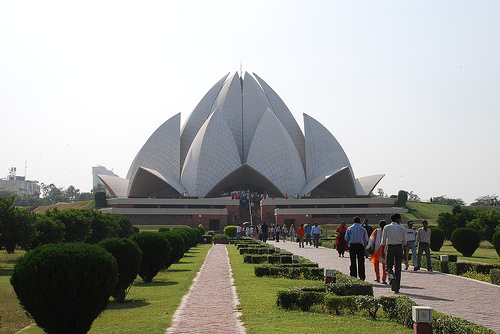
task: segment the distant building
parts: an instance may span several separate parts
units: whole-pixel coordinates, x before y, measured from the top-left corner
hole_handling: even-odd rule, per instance
[[[9,169],[10,172],[6,179],[0,179],[0,191],[7,191],[15,193],[18,196],[22,197],[25,195],[33,195],[37,193],[40,194],[41,188],[38,181],[29,180],[25,180],[25,176],[16,176],[16,169],[17,168],[13,167]]]
[[[321,224],[334,220],[347,219],[355,215],[379,220],[402,210],[394,208],[395,199],[371,198],[371,193],[385,174],[356,177],[345,152],[333,135],[321,123],[304,113],[304,133],[283,101],[271,87],[257,75],[233,73],[226,75],[211,88],[197,105],[182,127],[180,114],[176,114],[161,125],[150,137],[136,156],[125,178],[95,172],[109,191],[111,198],[103,211],[127,215],[136,223],[144,223],[173,221],[191,226],[203,225],[212,230],[219,230],[228,224],[244,222],[258,223],[264,220],[296,226],[311,219]]]
[[[112,176],[119,177],[113,171],[109,170],[103,166],[99,166],[101,165],[92,167],[93,183],[92,188],[96,187],[99,184],[103,184],[103,182],[99,179],[98,174]]]

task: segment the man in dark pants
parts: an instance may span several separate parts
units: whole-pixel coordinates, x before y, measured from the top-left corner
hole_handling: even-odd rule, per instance
[[[364,267],[365,249],[364,245],[368,240],[368,236],[365,228],[360,225],[360,218],[356,216],[353,220],[353,224],[346,230],[345,240],[350,244],[349,249],[351,265],[350,268],[350,275],[354,277],[358,277],[362,280],[365,280],[365,265]]]
[[[391,216],[392,223],[384,227],[382,233],[381,246],[387,248],[386,270],[388,278],[391,283],[391,288],[395,293],[399,293],[401,277],[401,267],[402,261],[406,256],[406,245],[407,243],[405,227],[401,224],[401,215],[396,213]]]

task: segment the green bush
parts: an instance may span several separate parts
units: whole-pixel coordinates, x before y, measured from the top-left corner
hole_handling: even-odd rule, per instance
[[[311,307],[315,304],[322,304],[325,294],[324,292],[320,292],[308,290],[292,289],[293,290],[282,291],[278,291],[276,301],[277,306],[284,309],[299,309],[303,311],[309,311]]]
[[[473,265],[472,263],[464,262],[448,262],[448,270],[450,274],[458,275],[462,275],[468,271],[472,270]]]
[[[454,230],[451,236],[451,241],[454,248],[464,256],[468,257],[472,256],[475,251],[479,246],[481,239],[479,234],[476,230],[468,228],[458,228]]]
[[[340,296],[351,295],[366,295],[373,296],[373,288],[372,284],[354,277],[347,275],[335,270],[335,282],[326,284],[327,292],[335,294]]]
[[[36,215],[35,228],[37,231],[37,235],[32,244],[32,249],[33,249],[40,245],[52,243],[58,243],[64,241],[65,227],[59,220],[54,220],[49,217],[45,215]]]
[[[401,324],[409,328],[413,327],[412,312],[412,306],[418,305],[409,298],[405,296],[392,297],[380,296],[380,302],[384,311],[389,318],[396,321]]]
[[[14,269],[10,280],[16,294],[22,306],[33,318],[39,327],[43,328],[48,333],[87,333],[96,317],[105,309],[117,281],[118,272],[116,259],[102,247],[80,243],[61,243],[40,246],[19,259]]]
[[[202,240],[201,243],[206,244],[211,244],[213,241],[213,236],[208,234],[206,234],[202,236]]]
[[[492,240],[493,238],[493,244],[498,255],[500,256],[500,230],[494,234]]]
[[[167,269],[174,263],[179,261],[184,255],[185,246],[185,242],[181,235],[169,231],[165,232],[158,233],[165,238],[166,238],[172,250],[171,254],[166,258],[165,263],[163,269]]]
[[[322,268],[303,266],[305,267],[293,266],[286,266],[264,265],[259,265],[254,267],[254,272],[257,277],[269,276],[270,277],[283,277],[295,279],[302,278],[312,280],[324,280],[324,269]]]
[[[378,311],[382,306],[382,305],[379,299],[372,296],[356,296],[355,299],[357,305],[359,309],[364,310],[365,310],[368,315],[374,320],[376,320],[376,315]]]
[[[165,264],[172,251],[167,239],[155,232],[143,232],[135,234],[130,239],[136,243],[142,251],[142,257],[139,272],[139,276],[143,279],[145,283],[151,283],[153,279]]]
[[[444,243],[445,238],[445,234],[443,230],[438,227],[429,227],[431,231],[430,248],[431,250],[436,252],[440,250]]]
[[[447,315],[434,311],[432,325],[434,333],[467,334],[493,334],[496,332],[494,331],[479,325],[470,322],[463,319]]]
[[[106,194],[107,193],[103,191],[99,191],[94,193],[94,197],[95,207],[98,208],[102,208],[107,206]]]
[[[406,191],[402,190],[401,189],[398,193],[397,199],[395,205],[398,206],[402,207],[405,206],[408,198],[408,195]]]
[[[491,269],[490,272],[491,281],[493,284],[500,285],[500,269]]]
[[[121,238],[110,238],[102,241],[98,244],[112,254],[117,261],[118,269],[118,281],[114,289],[112,296],[119,303],[123,303],[138,273],[141,264],[142,252],[136,243],[129,239]]]
[[[158,230],[159,233],[164,232],[170,231],[170,228],[166,227],[160,227]]]
[[[230,225],[224,228],[224,234],[230,237],[231,238],[236,238],[237,232],[237,226]]]
[[[356,296],[339,296],[331,294],[325,294],[323,299],[325,307],[328,311],[337,315],[341,315],[341,310],[347,310],[351,313],[354,313],[357,309]]]

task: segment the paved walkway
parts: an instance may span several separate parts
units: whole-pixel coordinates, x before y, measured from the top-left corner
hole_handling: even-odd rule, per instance
[[[239,312],[235,311],[238,301],[233,281],[231,269],[227,252],[226,245],[216,244],[211,247],[205,261],[193,283],[188,294],[184,296],[180,306],[175,313],[173,319],[173,325],[165,332],[169,334],[188,333],[198,333],[237,334],[246,333],[242,323],[238,320]]]
[[[500,334],[500,286],[474,280],[454,275],[437,272],[428,272],[424,269],[415,272],[411,266],[409,271],[402,270],[400,295],[406,295],[421,306],[429,306],[440,312],[465,319],[492,329]],[[300,249],[297,243],[268,241],[268,243],[285,250],[289,251],[318,263],[323,268],[336,269],[349,275],[349,268],[350,264],[349,253],[346,253],[346,257],[338,257],[337,251],[329,248],[306,246]],[[374,282],[375,276],[372,262],[365,260],[366,280],[373,283],[375,296],[387,295],[386,296],[394,295],[389,286]]]

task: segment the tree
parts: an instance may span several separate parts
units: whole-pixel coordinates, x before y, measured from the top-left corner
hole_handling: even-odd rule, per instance
[[[451,213],[445,212],[438,215],[437,221],[438,225],[445,233],[446,238],[450,239],[452,233],[455,229],[465,227],[468,222],[473,220],[476,216],[476,211],[461,207],[458,205],[454,206]]]
[[[123,303],[138,273],[142,256],[142,252],[136,243],[129,239],[121,238],[111,238],[101,241],[98,245],[104,248],[116,258],[118,266],[118,281],[114,288],[113,297],[119,303]]]
[[[11,196],[0,198],[0,246],[4,246],[8,253],[14,253],[16,246],[20,246],[25,250],[29,250],[36,235],[35,225],[35,214],[24,209],[18,208],[13,205],[16,196]]]
[[[84,334],[90,330],[92,323],[99,314],[105,310],[118,278],[118,269],[116,259],[102,247],[80,243],[60,243],[41,246],[30,252],[18,260],[14,268],[10,281],[19,300],[24,309],[31,315],[39,327],[49,334],[69,333],[78,334]]]
[[[409,201],[413,201],[420,202],[420,197],[412,191],[407,191],[408,199]]]
[[[486,195],[476,198],[474,202],[469,205],[473,206],[490,206],[494,203],[498,203],[498,196],[496,195]]]
[[[468,228],[458,228],[454,230],[451,236],[451,240],[453,247],[465,257],[471,257],[480,244],[480,235],[476,230]]]
[[[445,196],[441,196],[435,197],[433,199],[434,203],[443,205],[460,206],[464,206],[465,204],[465,202],[460,198],[456,199],[448,198],[444,195]]]
[[[83,242],[87,240],[91,233],[91,219],[89,210],[77,210],[75,209],[59,210],[56,208],[50,211],[46,211],[45,214],[55,220],[61,221],[65,226],[65,242]]]
[[[64,197],[66,197],[69,201],[73,202],[77,200],[79,198],[80,194],[80,190],[75,188],[73,185],[70,185],[67,189],[63,191]]]
[[[96,186],[95,185],[91,191],[92,194],[95,194],[97,192],[102,191],[106,192],[107,190],[105,186],[101,183],[98,183]]]
[[[396,206],[405,206],[408,199],[408,195],[406,191],[402,190],[401,189],[398,193],[396,204]]]
[[[492,243],[493,237],[494,232],[495,234],[495,229],[500,223],[500,211],[494,210],[482,211],[484,210],[477,210],[476,213],[476,217],[466,224],[466,227],[474,229],[478,231],[482,240],[486,240]]]

